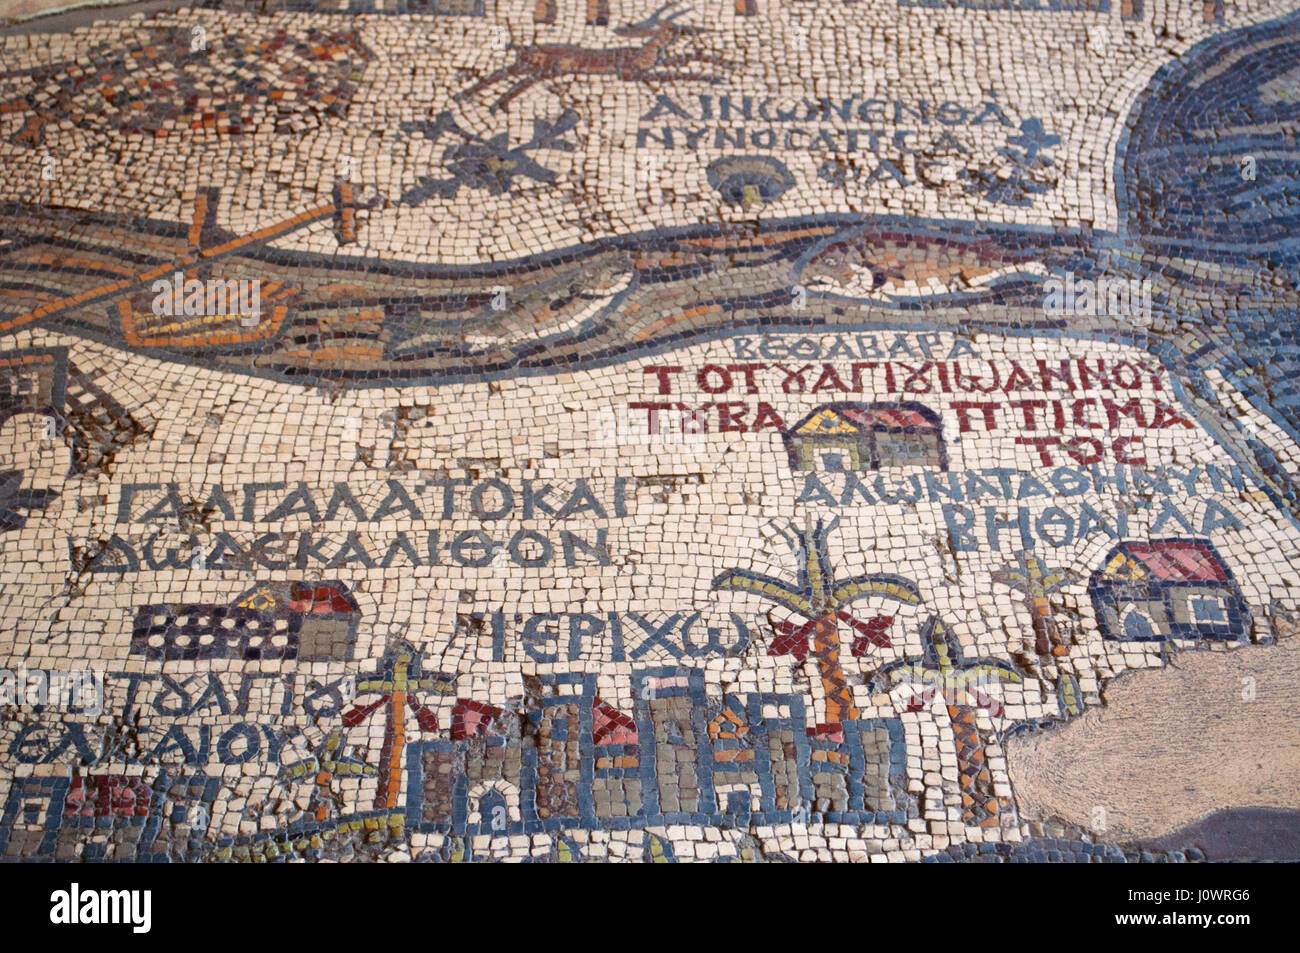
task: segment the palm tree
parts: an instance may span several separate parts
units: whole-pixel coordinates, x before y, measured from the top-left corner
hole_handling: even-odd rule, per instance
[[[772,654],[792,654],[801,659],[806,655],[809,636],[825,696],[824,720],[814,728],[814,734],[835,733],[845,720],[857,719],[857,711],[840,662],[839,622],[846,622],[865,639],[878,646],[890,645],[880,626],[859,620],[844,610],[850,603],[866,595],[884,595],[908,604],[920,604],[921,598],[916,586],[901,577],[886,574],[864,575],[838,582],[830,565],[826,540],[835,523],[827,527],[819,520],[815,526],[806,525],[797,539],[789,539],[801,565],[794,586],[769,576],[742,569],[727,570],[716,577],[712,588],[737,590],[758,595],[808,620],[801,626],[785,623],[773,624],[779,635]]]
[[[918,686],[907,702],[907,711],[925,710],[937,694],[943,698],[954,732],[963,808],[963,820],[967,825],[992,826],[997,825],[1001,804],[994,792],[992,777],[987,765],[984,740],[976,722],[976,708],[984,708],[996,717],[1004,712],[1001,702],[983,692],[980,686],[993,681],[1020,683],[1021,677],[1014,667],[1002,661],[983,659],[966,660],[957,637],[935,616],[931,616],[922,631],[923,654],[919,662],[904,658],[883,666],[872,680],[871,690],[875,692],[906,684]]]
[[[1068,575],[1057,571],[1049,572],[1040,558],[1032,554],[1021,552],[1018,556],[1018,565],[997,571],[992,576],[993,582],[1013,588],[1023,593],[1030,612],[1032,630],[1034,634],[1034,651],[1041,658],[1049,656],[1063,656],[1068,654],[1068,649],[1052,615],[1049,596],[1068,581]]]

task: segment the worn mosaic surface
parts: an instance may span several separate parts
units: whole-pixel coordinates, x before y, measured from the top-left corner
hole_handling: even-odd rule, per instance
[[[0,32],[0,679],[0,854],[9,860],[836,861],[1295,859],[1300,742],[1294,728],[1300,588],[1300,241],[1300,15],[1293,0],[861,0],[699,0],[661,7],[649,0],[394,0],[107,13],[70,32]]]

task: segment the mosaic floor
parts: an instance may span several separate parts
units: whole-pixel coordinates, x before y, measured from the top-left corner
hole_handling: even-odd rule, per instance
[[[1300,859],[1300,637],[1300,2],[1296,0],[384,0],[316,3],[283,0],[198,9],[98,9],[57,30],[29,21],[0,29],[0,849],[5,860],[278,861],[1079,861]]]

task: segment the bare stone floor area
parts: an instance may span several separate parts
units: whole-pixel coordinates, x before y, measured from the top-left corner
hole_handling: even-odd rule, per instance
[[[1300,0],[253,0],[185,6],[0,3],[0,244],[0,860],[85,862],[1172,862],[1300,860],[1300,227]]]

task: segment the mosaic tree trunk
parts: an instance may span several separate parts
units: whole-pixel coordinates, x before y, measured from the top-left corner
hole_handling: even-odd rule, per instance
[[[402,760],[405,748],[406,691],[393,691],[386,713],[385,737],[381,752],[381,779],[377,806],[386,809],[395,807],[398,800],[402,778]]]
[[[1040,558],[1029,553],[1019,553],[1018,564],[995,572],[992,577],[994,582],[1017,590],[1023,594],[1030,615],[1033,638],[1033,650],[1041,660],[1068,654],[1068,648],[1053,615],[1050,596],[1068,581],[1066,575],[1058,571],[1049,571]]]
[[[907,703],[907,711],[924,711],[936,696],[940,697],[949,715],[956,753],[963,822],[968,826],[996,827],[1006,806],[996,795],[993,778],[987,762],[987,747],[976,720],[977,709],[986,709],[995,717],[1005,711],[1001,701],[985,693],[984,686],[998,682],[1019,683],[1023,679],[1011,665],[994,659],[966,659],[960,642],[952,631],[936,616],[932,616],[921,631],[924,654],[915,662],[906,658],[884,665],[870,683],[874,692],[893,684],[909,684],[915,687]]]
[[[857,718],[857,711],[839,659],[839,630],[834,616],[823,616],[815,622],[813,634],[813,649],[822,686],[825,693],[825,710],[822,725],[838,725]]]
[[[772,645],[770,654],[790,654],[802,661],[808,652],[810,640],[825,698],[824,718],[811,731],[820,735],[824,730],[837,731],[845,720],[857,719],[857,711],[839,658],[839,621],[843,621],[863,633],[860,641],[883,647],[890,644],[886,635],[844,610],[851,602],[873,594],[907,604],[918,604],[921,596],[912,582],[889,574],[863,575],[838,582],[828,554],[827,537],[834,526],[818,522],[787,538],[798,561],[799,573],[795,584],[744,569],[729,570],[714,578],[714,588],[745,591],[770,601],[808,620],[798,627],[792,622],[773,622],[775,631],[781,635]]]
[[[1046,596],[1035,596],[1030,599],[1031,624],[1035,639],[1035,653],[1042,656],[1063,654],[1059,651],[1063,646],[1059,630],[1051,614],[1050,604]]]
[[[969,826],[997,826],[1001,805],[995,793],[992,776],[987,764],[986,748],[976,722],[976,710],[974,706],[948,704],[947,709],[952,725],[958,765],[958,774],[962,803],[962,819]]]

